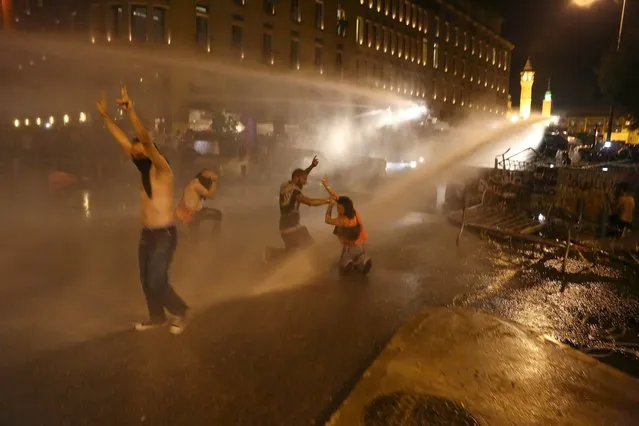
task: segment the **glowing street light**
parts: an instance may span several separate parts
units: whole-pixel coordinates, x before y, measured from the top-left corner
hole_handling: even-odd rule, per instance
[[[66,113],[63,117],[63,120],[64,124],[68,124],[69,122],[69,117]]]
[[[20,127],[20,120],[16,119],[14,121],[14,125],[16,128]]]
[[[87,117],[85,113],[83,112],[81,112],[79,118],[80,123],[82,123],[86,122]]]
[[[573,0],[573,3],[580,7],[588,7],[595,3],[598,0]]]
[[[25,126],[29,126],[30,122],[29,119],[25,119],[24,122]]]
[[[50,116],[48,121],[50,125],[53,125],[55,120],[54,121],[54,117],[52,116]]]
[[[36,119],[36,125],[39,126],[41,125],[41,119],[42,118],[38,117]]]

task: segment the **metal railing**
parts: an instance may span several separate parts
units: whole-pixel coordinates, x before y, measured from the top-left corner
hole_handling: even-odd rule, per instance
[[[520,171],[533,170],[538,164],[538,159],[540,158],[540,154],[533,148],[527,148],[519,152],[508,157],[505,156],[512,149],[508,148],[504,153],[495,157],[495,169]],[[514,158],[529,152],[534,152],[533,161],[525,160],[515,160]]]

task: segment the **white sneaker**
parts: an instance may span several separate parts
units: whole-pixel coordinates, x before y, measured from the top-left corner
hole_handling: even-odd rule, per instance
[[[172,319],[169,328],[169,332],[174,335],[178,335],[182,334],[187,325],[188,321],[188,317],[186,311],[182,316],[176,317]]]
[[[136,331],[146,331],[154,329],[165,326],[167,324],[167,320],[160,322],[156,322],[149,320],[145,320],[147,321],[142,321],[135,324],[135,327],[134,327]]]

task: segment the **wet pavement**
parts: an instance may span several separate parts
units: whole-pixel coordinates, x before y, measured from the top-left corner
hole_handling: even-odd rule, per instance
[[[489,314],[473,310],[456,308],[425,308],[411,319],[398,331],[384,351],[367,371],[328,424],[332,426],[374,426],[406,424],[417,425],[442,424],[470,426],[479,424],[494,425],[634,425],[639,414],[638,381],[613,369],[567,346],[558,344],[535,332]]]
[[[339,280],[332,264],[339,252],[329,227],[322,224],[323,209],[304,210],[304,220],[318,240],[316,248],[277,266],[265,266],[260,262],[263,246],[278,243],[276,209],[265,201],[250,203],[251,209],[240,207],[225,216],[222,235],[215,240],[204,226],[202,238],[195,242],[182,233],[172,273],[173,285],[193,307],[193,320],[185,333],[177,338],[160,329],[142,335],[130,332],[130,325],[146,313],[137,277],[137,208],[124,202],[124,214],[100,213],[97,207],[87,216],[80,198],[74,214],[67,213],[65,201],[47,210],[47,220],[36,221],[43,211],[32,209],[28,220],[16,220],[0,232],[3,241],[12,241],[0,247],[0,338],[3,348],[0,358],[0,425],[202,424],[299,425],[325,421],[400,325],[424,306],[465,305],[498,312],[531,327],[552,330],[563,340],[589,339],[585,329],[596,329],[599,316],[575,316],[570,323],[570,313],[601,312],[628,312],[616,323],[629,325],[636,308],[634,293],[624,293],[624,280],[614,268],[596,273],[614,278],[588,283],[577,282],[560,295],[553,278],[525,273],[528,267],[506,259],[495,247],[468,233],[460,250],[455,247],[456,229],[447,225],[443,217],[420,213],[408,214],[399,221],[371,223],[369,251],[375,263],[369,280]],[[567,298],[563,316],[551,316],[548,300]]]

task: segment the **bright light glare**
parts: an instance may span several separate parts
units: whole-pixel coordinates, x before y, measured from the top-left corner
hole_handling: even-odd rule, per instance
[[[245,131],[245,126],[240,122],[238,122],[235,128],[235,129],[237,133],[241,133],[244,129]]]
[[[410,163],[410,167],[414,169],[415,168],[417,167],[417,162],[415,161],[411,161]]]
[[[49,129],[53,126],[52,125],[50,122],[46,122],[48,123],[45,123],[44,127],[47,129]]]
[[[551,123],[555,125],[557,125],[559,122],[559,116],[552,116],[551,119]]]
[[[425,160],[424,157],[419,157],[419,163],[424,163]]]
[[[422,105],[415,105],[410,107],[393,111],[389,108],[386,114],[383,114],[379,121],[378,126],[381,127],[395,125],[404,122],[415,120],[424,116],[427,112],[427,108]]]
[[[612,145],[611,141],[606,141],[604,144],[604,148],[610,148]]]
[[[29,119],[25,119],[24,122],[25,126],[29,126],[30,122]]]
[[[538,221],[541,223],[545,223],[546,218],[545,217],[543,214],[539,214],[538,217]]]
[[[85,217],[89,218],[91,216],[90,199],[90,194],[87,190],[82,193],[82,203],[85,216]]]
[[[36,119],[36,125],[39,126],[41,125],[41,119],[42,118],[38,117]]]
[[[68,124],[69,122],[69,117],[66,113],[63,117],[63,120],[64,124]]]
[[[55,117],[51,116],[49,118],[49,123],[50,125],[54,124],[54,118]]]
[[[595,3],[598,0],[573,0],[573,3],[578,6],[581,7],[588,7]]]
[[[516,115],[512,115],[510,118],[511,122],[515,123],[519,121],[519,116]]]
[[[14,125],[16,128],[20,127],[20,120],[16,119],[14,121]]]
[[[79,117],[79,121],[82,123],[86,122],[87,117],[85,113],[83,112],[81,112]]]
[[[601,169],[603,170],[602,171],[606,172],[609,170],[607,169],[609,168],[605,167]]]

